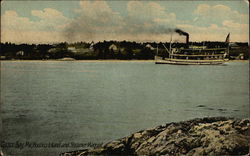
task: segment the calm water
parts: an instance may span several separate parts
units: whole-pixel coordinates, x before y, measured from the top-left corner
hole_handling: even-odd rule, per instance
[[[38,61],[27,61],[17,62],[5,61],[1,63],[1,103],[2,133],[1,137],[3,141],[12,143],[17,141],[21,143],[29,142],[42,143],[46,144],[51,142],[56,143],[100,143],[123,137],[139,130],[152,127],[169,122],[185,120],[199,117],[212,116],[227,116],[240,118],[244,118],[248,117],[249,80],[248,62],[233,62],[220,66],[190,66],[156,65],[152,62],[64,62],[50,61],[46,62]],[[56,155],[62,152],[80,149],[76,147],[44,148],[32,148],[26,147],[21,150],[17,148],[7,148],[5,151],[10,155]]]

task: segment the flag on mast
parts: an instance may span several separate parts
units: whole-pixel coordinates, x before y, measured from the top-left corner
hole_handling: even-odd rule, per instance
[[[224,42],[229,43],[230,41],[230,33],[229,33],[226,38],[226,41]]]
[[[229,55],[229,51],[230,37],[230,33],[229,33],[226,38],[226,42],[225,40],[227,47],[227,51],[226,52],[227,54],[225,55]]]

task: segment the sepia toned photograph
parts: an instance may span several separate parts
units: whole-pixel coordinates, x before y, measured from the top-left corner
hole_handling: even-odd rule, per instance
[[[186,155],[190,156],[223,155],[250,155],[249,78],[249,0],[241,0],[117,0],[1,0],[0,67],[0,156],[70,156],[103,155],[107,156],[128,155],[167,155],[172,156]]]

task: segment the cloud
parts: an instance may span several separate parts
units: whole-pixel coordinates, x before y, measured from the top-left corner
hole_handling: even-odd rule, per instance
[[[31,13],[34,16],[38,17],[40,19],[37,21],[33,21],[26,17],[22,17],[17,14],[18,13],[12,10],[6,11],[5,12],[1,17],[1,28],[4,30],[10,30],[29,31],[34,30],[41,31],[60,31],[70,20],[64,16],[63,15],[62,13],[54,9],[49,8],[45,8],[42,12],[42,10],[32,10]]]
[[[125,28],[130,28],[125,30],[129,32],[138,34],[145,33],[152,34],[159,33],[157,34],[163,33],[167,33],[172,30],[171,29],[175,28],[176,20],[176,15],[173,13],[168,13],[165,8],[154,2],[149,2],[145,3],[138,1],[129,1],[127,5],[128,16],[125,20],[126,26]]]
[[[34,16],[38,17],[38,21],[33,21],[30,19],[26,17],[22,17],[18,15],[16,11],[11,10],[5,11],[5,12],[1,17],[1,28],[2,32],[1,37],[2,41],[17,42],[26,42],[30,43],[43,42],[62,41],[64,40],[60,32],[61,31],[65,28],[70,19],[66,18],[62,13],[54,9],[48,8],[43,9],[45,10],[32,10],[31,13]]]
[[[79,1],[79,8],[75,10],[76,15],[74,19],[70,19],[64,16],[62,12],[52,8],[45,8],[41,10],[32,10],[31,14],[36,20],[18,15],[17,11],[11,10],[5,11],[1,17],[2,41],[29,42],[60,42],[65,41],[69,42],[82,41],[120,40],[143,41],[169,41],[169,33],[173,31],[176,28],[180,28],[189,33],[191,41],[216,40],[224,41],[227,33],[231,32],[233,41],[248,41],[248,36],[249,32],[248,15],[240,13],[225,5],[215,5],[201,4],[192,12],[196,17],[192,20],[179,21],[174,13],[169,11],[168,8],[162,6],[156,2],[142,1],[128,1],[127,3],[125,15],[113,10],[106,1]],[[176,40],[181,40],[181,37],[176,34]]]
[[[173,13],[167,13],[165,8],[154,2],[149,2],[129,1],[127,4],[127,16],[123,16],[118,12],[116,12],[110,8],[106,1],[80,1],[80,9],[75,10],[79,16],[73,21],[65,31],[65,36],[70,40],[74,41],[80,38],[80,35],[82,35],[82,39],[95,40],[97,39],[102,40],[108,36],[112,39],[120,38],[116,36],[129,36],[128,34],[138,35],[147,34],[154,34],[169,33],[170,29],[175,27],[176,15]]]
[[[225,20],[233,20],[231,21],[247,24],[248,20],[248,14],[242,14],[237,11],[233,10],[229,7],[224,5],[214,5],[214,6],[206,4],[200,4],[194,12],[194,14],[198,16],[199,18],[198,22],[203,23],[218,23],[223,24],[221,23]]]
[[[127,5],[127,7],[128,15],[133,17],[137,19],[148,21],[150,21],[155,18],[168,18],[175,19],[175,15],[173,14],[167,14],[165,8],[161,6],[157,3],[153,2],[144,3],[139,1],[129,1]]]
[[[1,17],[1,29],[4,30],[10,29],[11,30],[24,30],[31,29],[34,24],[34,23],[29,20],[29,18],[23,17],[19,17],[19,15],[14,11],[13,11],[9,10],[11,11],[6,11]]]
[[[96,37],[96,35],[108,34],[113,33],[119,31],[122,27],[123,22],[121,17],[118,12],[113,11],[108,5],[105,1],[80,1],[80,9],[75,10],[78,14],[78,17],[71,22],[67,27],[65,30],[65,37],[69,39],[67,40],[72,40],[74,41],[82,35],[81,38],[83,40],[94,40]]]
[[[43,30],[61,31],[67,26],[70,21],[71,23],[71,19],[68,18],[63,15],[63,13],[55,9],[50,8],[46,8],[42,10],[32,10],[31,13],[32,15],[37,17],[39,18],[39,22],[36,22],[37,27],[39,27]]]
[[[248,24],[244,24],[234,23],[235,22],[225,20],[223,23],[224,26],[219,26],[215,24],[212,24],[208,26],[197,26],[189,24],[178,24],[177,27],[178,27],[185,30],[190,33],[190,40],[193,41],[204,41],[208,40],[215,41],[224,41],[226,36],[230,31],[231,35],[231,41],[236,42],[241,41],[248,42]]]
[[[197,7],[193,12],[193,14],[197,16],[192,20],[181,23],[182,22],[178,22],[176,26],[190,33],[190,40],[197,41],[211,40],[224,41],[226,36],[230,31],[231,35],[231,40],[234,41],[243,41],[247,42],[248,40],[249,29],[248,16],[247,14],[243,14],[238,12],[227,6],[223,5],[215,5],[201,4],[197,6]]]
[[[233,33],[238,34],[244,35],[245,34],[249,34],[249,24],[243,24],[235,22],[231,20],[224,20],[222,24],[223,24],[223,26],[229,30],[229,31]]]
[[[62,33],[58,32],[39,31],[36,30],[32,31],[27,31],[9,30],[3,30],[1,36],[1,40],[5,42],[23,43],[54,43],[61,42],[65,41],[62,35]]]
[[[67,21],[69,19],[67,18],[59,11],[55,9],[47,8],[46,8],[42,10],[32,10],[31,13],[32,15],[37,17],[47,22],[53,22],[57,24],[58,23],[63,23]]]
[[[242,24],[234,22],[231,20],[224,20],[222,24],[223,24],[223,26],[230,28],[242,29],[246,29],[248,25],[249,24]]]
[[[101,22],[106,22],[110,20],[110,15],[111,17],[115,16],[119,18],[118,13],[113,11],[105,1],[92,1],[94,2],[88,1],[80,1],[80,5],[81,9],[77,11],[80,13],[82,13],[82,15],[86,17],[91,17],[94,21],[98,20],[99,22],[101,18],[102,19]]]

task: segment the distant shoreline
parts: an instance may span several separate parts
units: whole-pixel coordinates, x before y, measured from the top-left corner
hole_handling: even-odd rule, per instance
[[[154,62],[154,60],[61,60],[52,59],[48,60],[0,60],[0,61],[4,61],[19,62],[23,62],[27,61],[32,62],[56,62],[54,61],[59,62]]]
[[[156,60],[111,60],[113,59],[109,60],[64,60],[51,59],[47,60],[0,60],[0,62],[3,61],[19,62],[56,62],[54,61],[59,62],[153,62]],[[230,60],[227,62],[249,62],[249,60]]]

